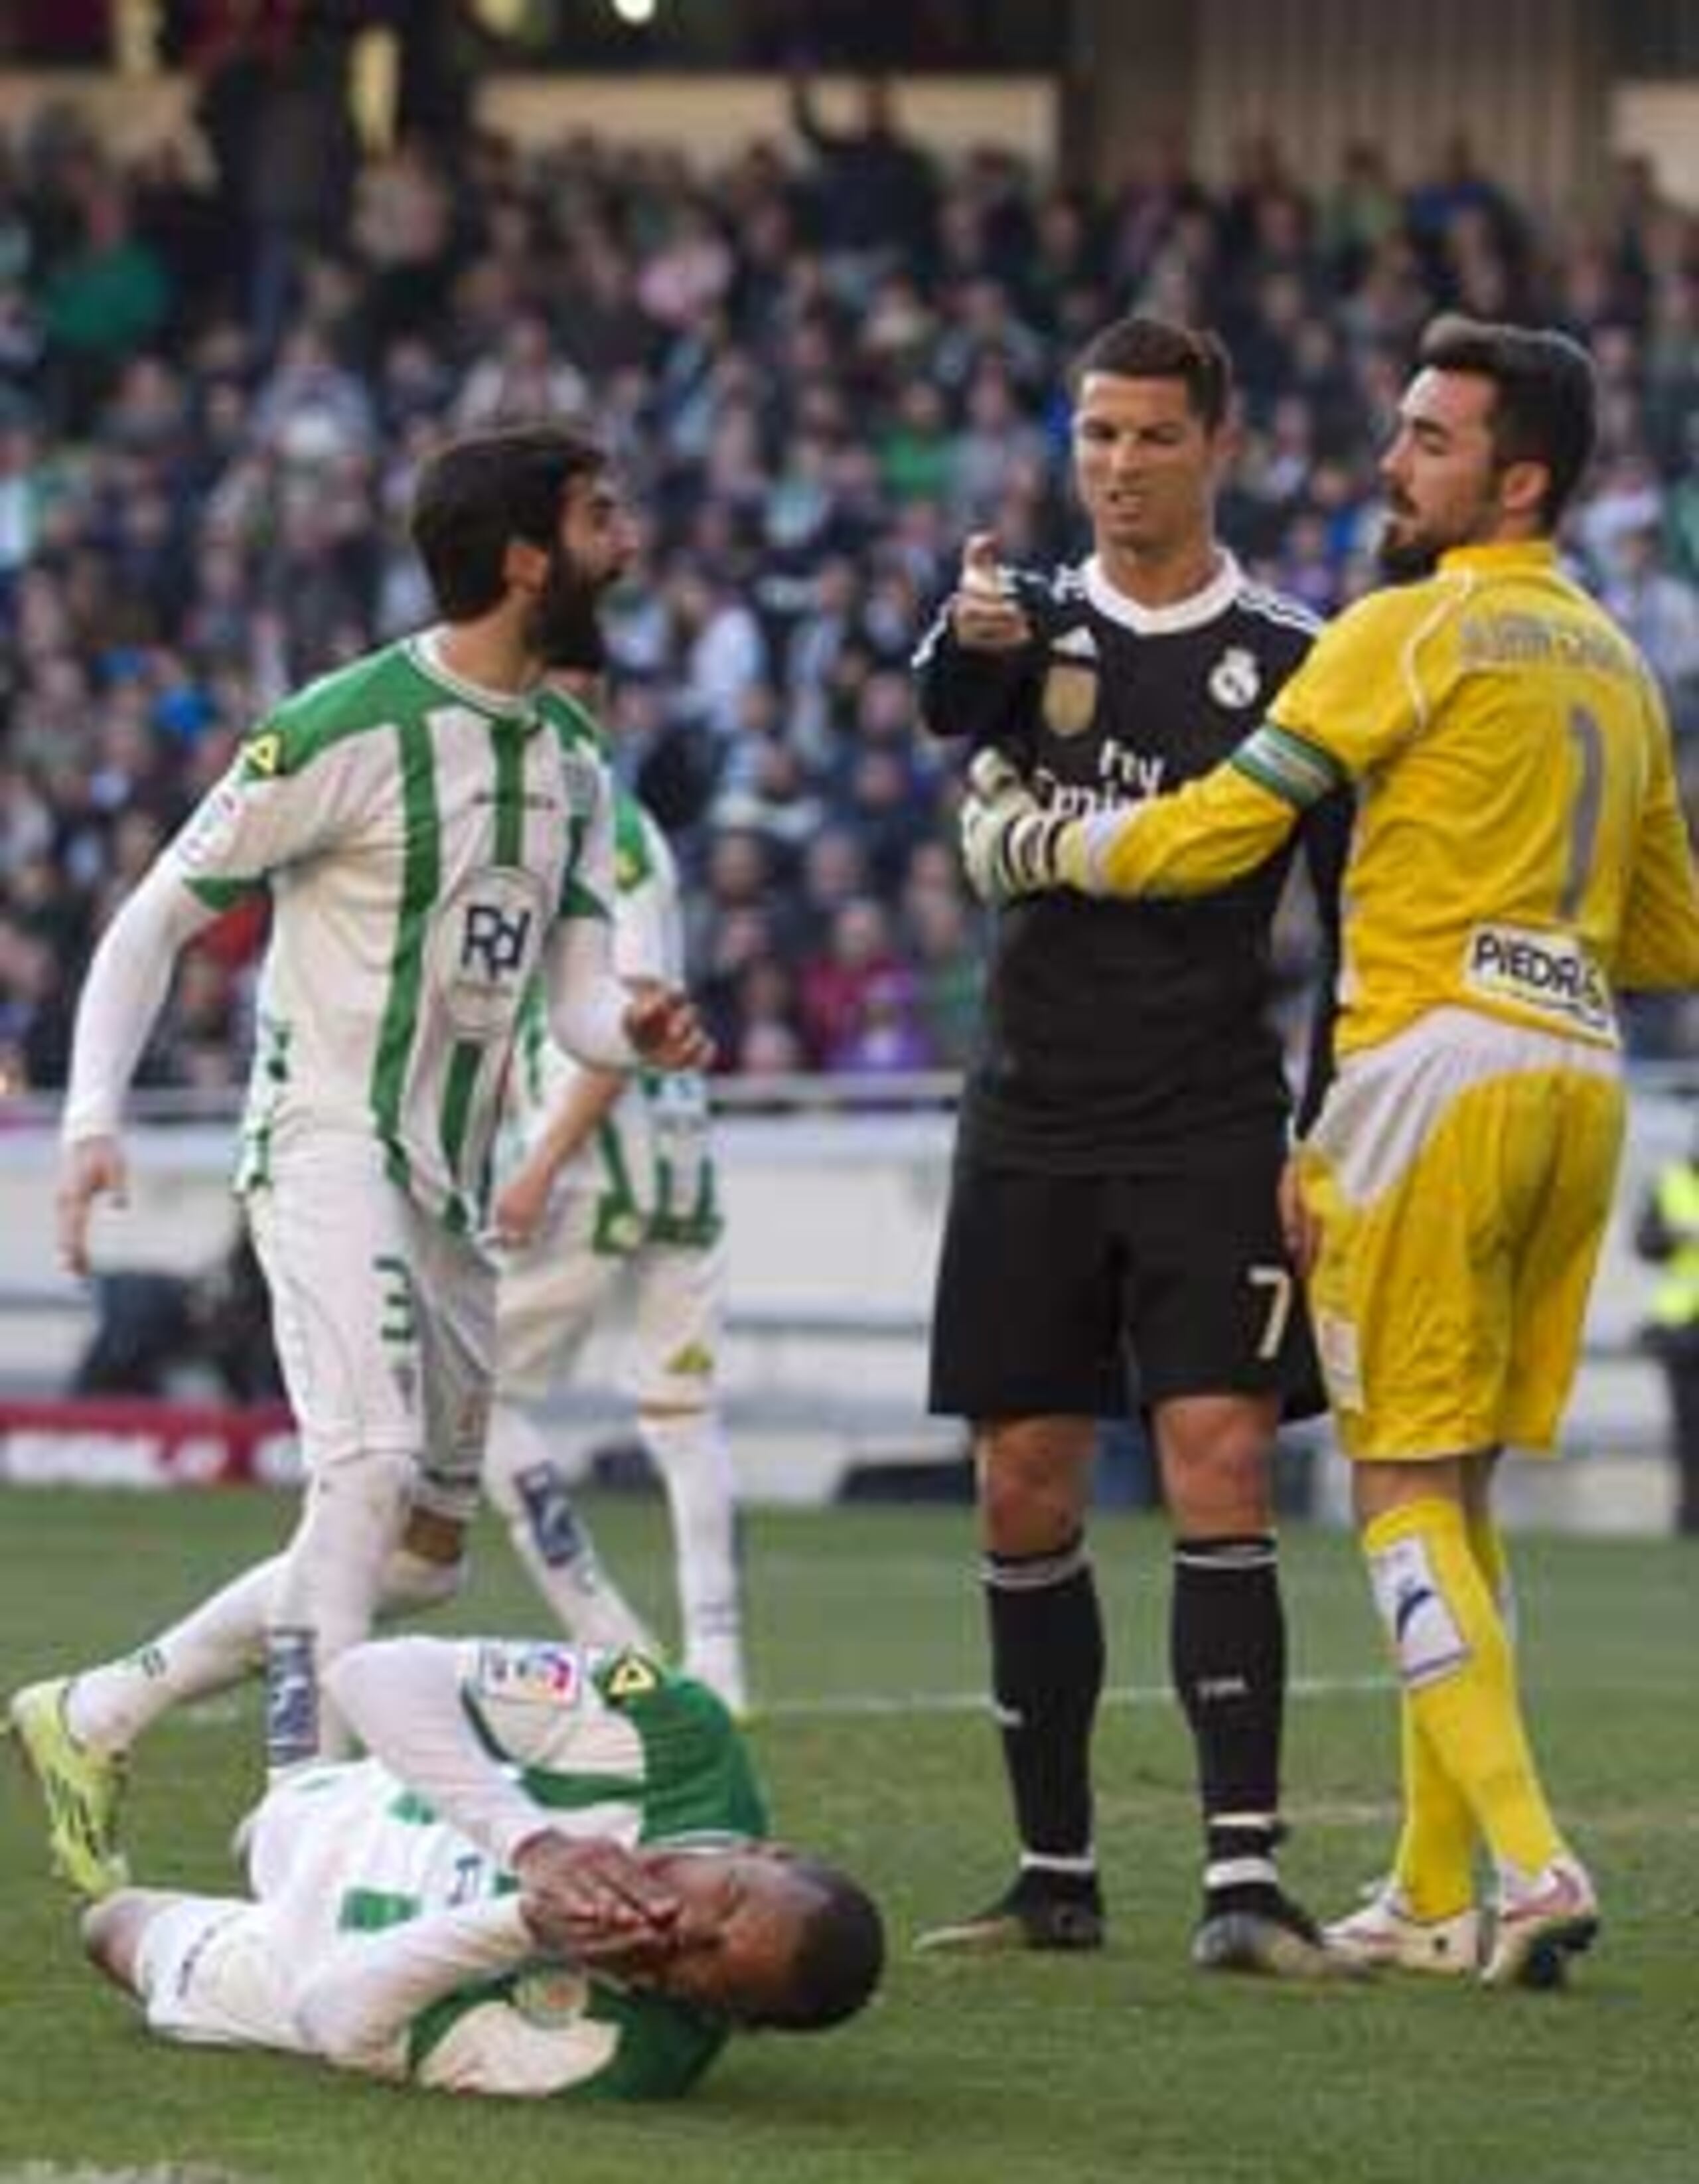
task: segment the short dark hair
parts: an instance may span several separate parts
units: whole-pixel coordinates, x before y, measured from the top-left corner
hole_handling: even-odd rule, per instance
[[[863,2008],[878,1985],[885,1958],[883,1925],[877,1906],[860,1884],[838,1868],[805,1856],[790,1860],[791,1874],[811,1890],[816,1900],[804,1917],[783,2001],[769,2004],[745,2024],[793,2031],[820,2031],[843,2022]]]
[[[1087,373],[1097,373],[1135,379],[1178,379],[1184,383],[1189,408],[1210,432],[1218,429],[1228,415],[1233,393],[1233,369],[1226,348],[1214,334],[1150,315],[1136,314],[1117,320],[1100,332],[1076,358],[1068,377],[1077,396]]]
[[[1532,460],[1546,467],[1549,482],[1540,508],[1542,524],[1553,530],[1590,458],[1596,433],[1596,378],[1590,359],[1579,343],[1557,330],[1476,320],[1458,314],[1445,314],[1430,323],[1422,337],[1418,362],[1424,368],[1480,376],[1493,382],[1496,397],[1489,427],[1498,465]]]
[[[439,448],[423,465],[414,495],[409,528],[439,611],[448,621],[465,621],[498,606],[505,591],[503,566],[507,546],[515,538],[548,548],[555,540],[564,496],[574,477],[595,475],[607,467],[608,454],[591,435],[572,426],[541,424],[504,426],[460,437]]]

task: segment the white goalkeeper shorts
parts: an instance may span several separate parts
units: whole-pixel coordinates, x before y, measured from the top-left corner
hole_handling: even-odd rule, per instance
[[[473,1238],[453,1234],[421,1211],[386,1173],[384,1150],[374,1138],[355,1132],[299,1129],[274,1142],[268,1181],[249,1190],[246,1206],[270,1292],[275,1340],[308,1470],[315,1474],[367,1456],[404,1457],[415,1468],[415,1502],[450,1518],[466,1519],[474,1513],[494,1364],[495,1269]]]
[[[541,1402],[571,1372],[593,1331],[612,1327],[621,1335],[619,1382],[642,1408],[702,1408],[716,1396],[722,1336],[728,1257],[723,1237],[705,1247],[646,1244],[624,1256],[594,1250],[595,1198],[589,1193],[567,1193],[557,1199],[535,1240],[502,1257],[498,1307],[498,1390],[502,1401]]]

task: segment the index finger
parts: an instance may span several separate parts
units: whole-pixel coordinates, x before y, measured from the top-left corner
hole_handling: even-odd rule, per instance
[[[592,1863],[593,1877],[615,1903],[627,1907],[647,1922],[666,1926],[678,1919],[682,1908],[679,1897],[639,1858],[612,1846],[600,1851]]]
[[[680,1907],[676,1895],[638,1860],[617,1845],[604,1842],[579,1843],[543,1842],[528,1857],[521,1876],[527,1889],[560,1916],[599,1924],[612,1920],[666,1924],[677,1918]]]

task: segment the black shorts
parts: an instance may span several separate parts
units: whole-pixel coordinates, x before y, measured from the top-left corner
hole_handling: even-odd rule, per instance
[[[976,1420],[1056,1415],[1113,1417],[1183,1395],[1278,1392],[1289,1417],[1310,1416],[1324,1407],[1306,1313],[1280,1236],[1276,1195],[1284,1146],[1272,1137],[1189,1147],[1158,1175],[1061,1176],[1018,1173],[958,1161],[952,1181],[933,1309],[929,1401],[932,1412]]]

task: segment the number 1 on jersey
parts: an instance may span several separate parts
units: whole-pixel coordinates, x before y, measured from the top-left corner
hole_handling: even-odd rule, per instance
[[[1568,731],[1576,747],[1579,776],[1571,813],[1568,861],[1557,907],[1558,919],[1566,925],[1575,922],[1594,866],[1602,811],[1603,788],[1603,743],[1599,722],[1585,706],[1572,705],[1567,718]]]

